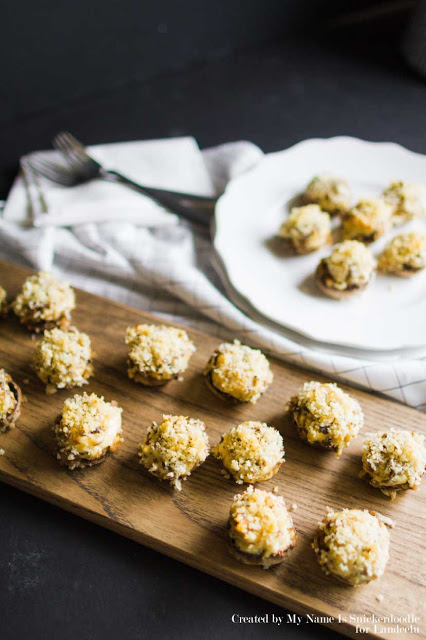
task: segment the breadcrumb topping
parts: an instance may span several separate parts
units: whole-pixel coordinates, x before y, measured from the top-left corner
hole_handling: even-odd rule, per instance
[[[194,469],[204,462],[209,453],[209,442],[204,423],[197,419],[191,419],[184,416],[164,415],[161,423],[153,422],[148,429],[145,440],[140,444],[140,463],[153,475],[163,480],[167,480],[176,489],[181,490],[181,481],[186,479]]]
[[[392,182],[392,183],[383,193],[384,200],[391,205],[393,210],[394,222],[397,223],[417,217],[426,215],[426,187],[421,184],[412,184],[402,181]]]
[[[140,374],[159,380],[168,380],[176,377],[187,369],[190,358],[196,349],[193,343],[183,329],[164,325],[139,324],[134,327],[128,328],[126,334],[126,342],[129,346],[129,377],[133,378]]]
[[[60,421],[55,424],[54,430],[58,446],[57,458],[71,469],[80,467],[89,466],[106,455],[106,453],[115,451],[120,445],[123,440],[122,435],[121,419],[122,409],[114,402],[108,402],[94,393],[90,394],[85,393],[81,395],[76,394],[64,402]]]
[[[363,414],[359,403],[334,383],[323,383],[312,381],[304,384],[299,393],[291,398],[288,404],[288,409],[291,413],[301,438],[305,440],[310,444],[334,450],[339,457],[343,450],[359,432],[363,425]]]
[[[21,290],[13,304],[13,310],[23,323],[30,322],[34,323],[53,322],[57,322],[64,318],[69,320],[72,310],[75,306],[75,295],[73,290],[67,282],[56,280],[53,275],[47,272],[41,272],[31,276],[25,280]]]
[[[0,369],[0,423],[6,419],[13,411],[16,407],[17,401],[13,392],[10,386],[11,378],[9,374],[3,369]]]
[[[44,332],[44,337],[37,344],[34,360],[34,368],[39,378],[48,386],[47,391],[52,386],[57,389],[79,387],[88,383],[88,378],[93,374],[93,368],[91,364],[91,342],[89,336],[73,328],[67,331],[55,328]]]
[[[426,235],[414,232],[397,235],[386,246],[379,258],[378,263],[378,269],[384,272],[391,273],[397,275],[411,275],[426,267]]]
[[[290,241],[298,253],[307,253],[316,250],[330,242],[331,226],[330,215],[322,210],[317,204],[311,204],[305,206],[292,208],[290,215],[282,225],[279,232],[279,236]]]
[[[268,560],[273,556],[282,555],[295,545],[296,535],[292,519],[286,507],[284,498],[275,494],[250,487],[243,493],[235,496],[230,511],[228,535],[233,545],[242,553],[261,557],[264,562],[264,566],[268,567]]]
[[[393,428],[389,430],[371,434],[364,440],[362,462],[364,471],[369,477],[370,484],[392,498],[395,498],[398,491],[419,488],[426,465],[426,450],[424,436],[414,431],[398,430]]]
[[[225,468],[233,477],[238,484],[258,482],[268,480],[277,472],[284,461],[284,451],[282,435],[274,428],[269,426],[265,423],[251,421],[247,421],[233,428],[222,436],[222,439],[218,446],[213,449],[213,455],[222,461]]]
[[[324,259],[331,281],[330,285],[339,290],[343,290],[355,287],[361,287],[367,284],[371,278],[375,268],[375,260],[369,249],[363,243],[353,240],[347,240],[335,246],[329,257]]]
[[[353,510],[345,509],[338,512],[329,511],[324,519],[320,522],[312,545],[320,565],[326,574],[331,574],[338,579],[354,586],[366,583],[383,575],[389,556],[389,546],[390,536],[386,525],[375,515],[366,510]]]
[[[305,193],[305,199],[309,202],[317,203],[323,210],[333,214],[340,214],[344,212],[349,208],[351,196],[349,186],[346,180],[335,177],[327,173],[322,174],[314,177],[307,187]]]
[[[7,293],[5,289],[0,285],[0,316],[6,314],[8,308],[7,299]]]
[[[376,240],[391,228],[392,224],[392,208],[385,200],[377,198],[360,200],[345,216],[343,220],[343,235],[344,239],[355,240],[368,243]]]
[[[261,351],[241,344],[237,339],[233,343],[221,344],[207,364],[204,373],[216,390],[240,401],[255,404],[273,381],[273,375],[270,369],[269,361]]]

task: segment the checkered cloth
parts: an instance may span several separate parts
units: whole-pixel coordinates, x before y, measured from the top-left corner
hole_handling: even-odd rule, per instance
[[[375,391],[417,408],[426,410],[426,359],[383,358],[376,360],[374,354],[361,358],[342,354],[331,347],[316,349],[302,340],[297,341],[271,329],[233,303],[239,301],[214,268],[214,254],[208,233],[179,220],[175,215],[166,212],[146,198],[119,185],[97,181],[71,189],[61,188],[34,175],[23,159],[23,170],[13,186],[0,223],[0,251],[2,258],[52,271],[78,287],[152,312],[167,320],[179,322],[225,339],[237,338],[281,359],[330,376],[334,379]],[[94,147],[90,150],[99,160],[145,184],[206,194],[222,191],[229,179],[253,166],[263,157],[260,149],[247,142],[235,142],[201,152],[191,137],[168,140],[123,143]]]

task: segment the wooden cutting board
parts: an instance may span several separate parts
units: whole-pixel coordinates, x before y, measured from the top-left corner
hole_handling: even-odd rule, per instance
[[[358,437],[338,460],[334,454],[311,448],[298,439],[285,413],[286,402],[305,380],[323,378],[289,365],[271,360],[275,378],[271,388],[255,406],[229,406],[220,402],[206,387],[202,374],[203,367],[219,340],[195,331],[189,332],[197,347],[183,382],[172,382],[164,388],[146,389],[130,381],[126,373],[126,346],[123,339],[126,327],[141,322],[157,321],[151,315],[78,290],[73,323],[91,336],[95,353],[95,376],[85,388],[116,402],[123,408],[124,444],[118,453],[97,467],[69,472],[57,464],[51,427],[65,398],[77,391],[62,391],[52,396],[45,395],[44,386],[30,370],[35,344],[30,334],[11,316],[0,324],[0,363],[21,386],[26,399],[17,428],[0,436],[0,445],[6,453],[0,457],[0,478],[5,482],[304,616],[322,616],[322,622],[351,637],[356,637],[356,617],[368,616],[370,620],[358,623],[369,637],[394,638],[396,623],[372,621],[371,616],[418,616],[419,633],[401,632],[400,637],[425,638],[425,564],[426,484],[417,491],[411,491],[392,502],[359,478],[362,437]],[[298,543],[282,565],[267,571],[238,563],[228,553],[223,535],[231,499],[242,488],[222,476],[220,463],[211,457],[183,484],[181,493],[151,477],[138,464],[138,446],[150,421],[160,419],[163,412],[187,415],[205,421],[212,446],[218,442],[222,433],[244,420],[261,420],[277,427],[284,437],[286,462],[274,478],[261,486],[269,491],[278,486],[288,505],[298,504],[293,516],[298,533]],[[339,585],[321,572],[311,548],[311,541],[317,523],[324,515],[326,506],[374,509],[395,520],[396,526],[391,533],[391,557],[382,581],[356,588]],[[361,391],[348,389],[362,404],[366,420],[364,433],[394,426],[426,432],[426,416],[416,411]],[[0,261],[0,282],[13,298],[29,271]]]

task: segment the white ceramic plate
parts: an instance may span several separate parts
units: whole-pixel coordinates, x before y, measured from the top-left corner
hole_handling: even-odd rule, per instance
[[[228,279],[237,292],[267,319],[316,341],[359,349],[383,351],[422,347],[426,345],[426,271],[408,279],[378,275],[367,291],[347,301],[337,301],[327,298],[318,291],[312,277],[319,260],[331,251],[327,248],[306,256],[295,256],[276,235],[294,197],[301,193],[314,175],[324,172],[347,178],[352,189],[354,202],[362,197],[378,196],[391,181],[400,180],[425,183],[426,179],[426,157],[392,143],[373,143],[347,137],[304,141],[284,151],[267,155],[255,168],[232,181],[219,201],[216,210],[214,245]],[[426,219],[410,222],[397,228],[370,246],[377,255],[391,237],[405,231],[418,230],[426,232]]]

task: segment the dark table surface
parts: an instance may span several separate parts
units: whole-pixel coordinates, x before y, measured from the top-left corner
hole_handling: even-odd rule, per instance
[[[425,124],[426,83],[405,67],[398,54],[396,42],[366,35],[348,39],[325,34],[319,39],[289,40],[281,45],[238,54],[226,59],[196,65],[188,70],[117,88],[113,91],[21,117],[0,128],[0,184],[4,198],[11,183],[20,154],[49,146],[49,140],[58,130],[67,128],[89,143],[186,135],[196,136],[201,148],[237,139],[250,139],[267,151],[282,149],[304,138],[349,134],[370,140],[396,141],[415,151],[426,153]],[[282,610],[250,595],[3,485],[0,494],[0,603],[2,640],[43,640],[50,638],[92,640],[137,640],[150,637],[176,639],[185,638],[328,638],[332,633],[316,625],[232,624],[232,614],[250,616],[268,614],[284,615]]]

